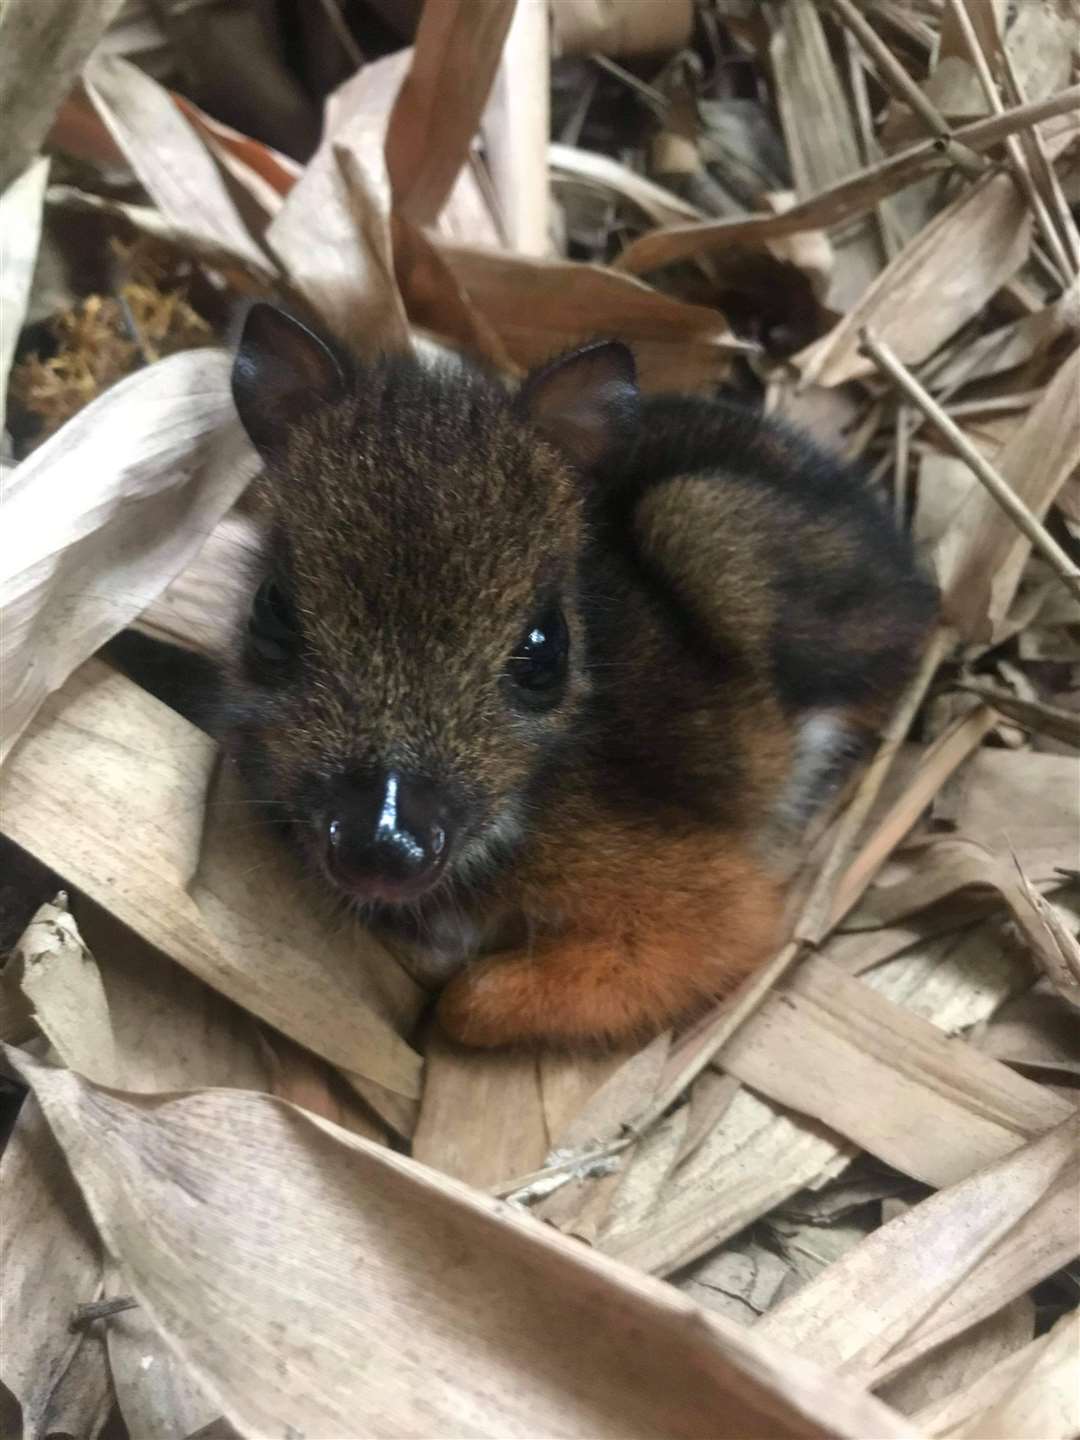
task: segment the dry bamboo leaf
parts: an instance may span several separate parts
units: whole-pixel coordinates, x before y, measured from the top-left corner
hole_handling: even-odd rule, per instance
[[[678,1287],[693,1300],[709,1310],[749,1325],[770,1308],[791,1272],[781,1258],[753,1240],[725,1248],[679,1279]]]
[[[34,1097],[27,1096],[0,1160],[0,1210],[5,1218],[0,1230],[0,1269],[4,1277],[4,1301],[7,1317],[18,1317],[18,1323],[5,1325],[0,1357],[0,1378],[22,1408],[23,1435],[31,1438],[47,1433],[43,1427],[59,1386],[82,1345],[83,1337],[70,1332],[69,1323],[75,1305],[99,1298],[102,1273],[100,1245],[72,1175]],[[105,1375],[104,1354],[97,1361],[101,1375]]]
[[[195,350],[175,355],[125,379],[97,399],[17,467],[7,486],[0,568],[0,604],[5,612],[2,643],[5,668],[0,755],[5,754],[39,707],[89,655],[136,616],[195,555],[204,538],[235,501],[255,471],[258,458],[233,416],[228,384],[229,358],[219,351]]]
[[[133,627],[154,638],[211,656],[221,656],[231,643],[250,604],[252,564],[263,550],[263,533],[256,519],[233,510],[222,518],[187,565],[136,618]]]
[[[953,585],[945,598],[945,609],[964,637],[973,641],[990,639],[1005,620],[1031,550],[1031,543],[985,490],[979,496],[977,514],[974,505],[964,508],[963,517],[968,539]],[[1080,464],[1080,408],[1075,401],[1080,389],[1080,348],[1062,364],[1051,384],[995,460],[998,472],[1038,518],[1044,516],[1064,482]]]
[[[978,1048],[1005,1063],[1049,1077],[1055,1075],[1080,1077],[1080,1057],[1077,1053],[1076,1036],[1076,1016],[1066,1000],[1055,992],[1048,981],[1043,980],[999,1009],[971,1039]]]
[[[88,66],[84,78],[89,93],[101,117],[151,197],[169,221],[245,258],[247,263],[268,273],[268,259],[249,233],[210,154],[200,138],[163,87],[119,56],[98,55]]]
[[[395,208],[416,225],[432,225],[441,210],[464,163],[483,112],[514,11],[514,0],[445,0],[442,4],[423,7],[411,65],[395,101],[386,136],[386,164],[392,187]]]
[[[556,1052],[542,1053],[539,1058],[540,1085],[545,1124],[550,1147],[560,1145],[565,1131],[613,1074],[628,1058],[623,1052],[613,1052],[596,1056],[567,1054]]]
[[[147,1098],[101,1091],[72,1075],[8,1052],[37,1094],[73,1165],[108,1246],[118,1255],[139,1303],[242,1435],[285,1436],[297,1434],[669,1436],[713,1433],[718,1413],[740,1437],[910,1435],[890,1410],[849,1386],[698,1311],[672,1290],[629,1272],[454,1182],[267,1097],[223,1090]],[[828,1413],[827,1428],[810,1416]]]
[[[66,896],[62,892],[56,900],[39,908],[14,951],[15,963],[22,967],[21,988],[33,1006],[35,1020],[65,1064],[99,1083],[114,1084],[118,1077],[117,1054],[107,999],[93,955],[89,952],[68,909]]]
[[[86,664],[44,707],[2,772],[4,832],[200,979],[339,1067],[361,1074],[409,1102],[419,1095],[419,1061],[394,1027],[411,1028],[419,993],[384,949],[361,931],[344,931],[298,873],[296,866],[250,823],[248,809],[220,788],[205,828],[207,787],[215,759],[213,742],[164,705],[97,661]],[[140,785],[131,786],[132,758],[137,756]]]
[[[326,1063],[278,1032],[261,1036],[271,1075],[266,1087],[270,1093],[376,1143],[387,1144],[389,1136],[387,1128],[374,1119],[358,1098]]]
[[[0,113],[4,118],[5,143],[0,154],[0,193],[36,158],[57,111],[98,40],[122,7],[125,0],[83,0],[76,9],[66,0],[7,0],[0,14]]]
[[[1080,1183],[1080,1119],[1075,1115],[1056,1129],[944,1191],[938,1193],[882,1227],[815,1280],[764,1317],[755,1330],[871,1386],[880,1385],[937,1346],[964,1331],[1074,1258],[1080,1248],[1076,1197]]]
[[[406,348],[408,328],[395,280],[388,224],[389,190],[383,166],[381,139],[359,116],[317,151],[266,232],[266,243],[290,275],[291,282],[336,336],[363,352]]]
[[[426,1065],[423,1097],[411,1153],[418,1160],[479,1189],[489,1189],[510,1176],[534,1170],[541,1164],[548,1146],[541,1102],[537,1056],[529,1052],[488,1053],[466,1050],[434,1030],[425,1048]]]
[[[669,298],[636,281],[599,266],[534,260],[503,253],[442,244],[438,247],[466,294],[495,329],[512,358],[527,368],[599,335],[620,337],[633,347],[646,389],[711,389],[727,373],[732,352],[746,348],[734,340],[720,312]]]
[[[841,1138],[815,1123],[787,1113],[741,1089],[717,1126],[678,1172],[676,1183],[667,1188],[662,1204],[655,1208],[640,1231],[624,1233],[603,1248],[636,1268],[665,1275],[711,1251],[715,1246],[820,1177],[843,1168],[854,1153]]]
[[[8,380],[17,343],[27,311],[40,238],[44,197],[50,161],[44,157],[35,161],[0,194],[0,434],[4,429]]]
[[[861,161],[852,118],[845,92],[831,54],[820,13],[811,0],[790,0],[776,11],[777,24],[769,50],[779,111],[798,198],[804,200],[858,172]],[[824,304],[835,310],[848,311],[880,271],[881,250],[871,221],[860,219],[834,240],[838,254]]]
[[[540,256],[549,254],[549,184],[547,154],[550,125],[549,25],[548,0],[514,0],[513,15],[495,75],[482,124],[485,157],[506,246],[521,254]]]
[[[137,1306],[111,1316],[103,1327],[108,1354],[108,1369],[120,1413],[132,1439],[149,1440],[153,1437],[187,1437],[215,1420],[221,1409],[208,1397],[162,1337],[150,1318]],[[119,1265],[107,1256],[105,1264],[105,1294],[122,1296],[127,1290],[127,1279]]]
[[[1013,1354],[1020,1352],[1033,1340],[1036,1319],[1034,1303],[1029,1295],[1023,1295],[928,1354],[878,1389],[880,1397],[903,1414],[913,1415],[927,1406],[975,1383]]]
[[[873,373],[874,362],[860,353],[860,332],[868,326],[907,364],[918,364],[952,334],[981,311],[989,299],[1023,264],[1031,244],[1031,218],[1009,175],[990,176],[961,195],[899,252],[852,310],[831,332],[795,357],[804,380],[830,386]]]
[[[806,229],[827,227],[866,214],[882,200],[933,172],[951,168],[951,162],[943,157],[935,140],[929,140],[873,165],[780,214],[672,226],[648,233],[631,243],[616,262],[619,269],[639,274],[712,250],[722,251],[730,244],[761,245],[765,240],[797,233]],[[1048,100],[981,120],[955,133],[955,139],[974,149],[987,149],[1002,138],[1051,115],[1062,115],[1075,110],[1080,100],[1080,85],[1075,85]]]
[[[1074,757],[984,748],[978,751],[959,775],[952,820],[958,832],[994,851],[1015,855],[1025,872],[1037,882],[1052,876],[1064,856],[1075,856],[1077,835],[1080,824],[1080,788],[1077,783],[1078,763]]]
[[[1005,1435],[1011,1440],[1072,1440],[1080,1430],[1080,1388],[1076,1383],[1076,1357],[1080,1341],[1080,1317],[1075,1312],[1062,1317],[1054,1328],[949,1396],[916,1412],[912,1420],[927,1437],[947,1437],[951,1440],[998,1440]]]
[[[1080,334],[1080,279],[1073,281],[1055,302],[959,347],[950,361],[939,369],[936,364],[933,373],[934,390],[951,392],[963,384],[993,376],[1018,367],[1042,354],[1063,337]]]
[[[555,45],[558,54],[569,55],[600,53],[609,57],[665,55],[681,49],[689,43],[693,24],[693,0],[636,0],[632,6],[616,0],[553,0],[550,6]]]
[[[1072,1108],[1044,1089],[964,1044],[951,1041],[934,1025],[885,999],[820,956],[806,960],[783,989],[772,994],[721,1050],[718,1063],[740,1080],[773,1100],[816,1118],[903,1173],[936,1187],[951,1184],[1066,1119]]]
[[[1056,907],[1036,891],[1018,864],[1016,882],[1007,892],[1014,917],[1041,970],[1050,980],[1059,994],[1080,1012],[1080,944]]]

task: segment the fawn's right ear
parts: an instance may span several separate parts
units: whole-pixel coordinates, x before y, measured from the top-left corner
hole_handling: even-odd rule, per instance
[[[340,399],[345,389],[345,377],[336,356],[316,335],[299,322],[273,306],[261,302],[254,305],[247,315],[232,371],[232,393],[239,416],[250,439],[265,458],[280,451],[290,426],[313,409]]]

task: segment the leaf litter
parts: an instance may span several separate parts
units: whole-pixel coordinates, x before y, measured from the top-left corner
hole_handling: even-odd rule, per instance
[[[604,22],[588,0],[558,0],[549,37],[541,6],[441,3],[322,6],[326,134],[289,155],[242,130],[168,25],[149,51],[118,5],[11,4],[1,21],[9,142],[3,161],[4,602],[3,847],[41,892],[14,896],[28,925],[0,974],[8,1070],[29,1088],[0,1161],[9,1328],[0,1365],[5,1433],[112,1435],[698,1435],[1076,1437],[1079,1039],[1080,606],[1044,556],[1078,557],[1077,196],[1080,18],[1071,3],[839,3],[628,5]],[[226,348],[245,302],[279,297],[371,348],[432,344],[474,353],[508,376],[597,333],[632,343],[649,389],[736,387],[798,417],[863,463],[944,583],[948,619],[871,766],[852,782],[793,871],[792,940],[757,978],[689,1032],[606,1058],[464,1053],[421,1024],[425,987],[376,938],[342,926],[258,832],[206,736],[95,652],[127,626],[210,657],[228,643],[261,522],[243,494],[255,464],[230,414]],[[1027,532],[968,468],[943,414],[1027,508]],[[398,24],[398,44],[357,42],[376,7]],[[79,216],[98,250],[54,263]],[[71,1330],[74,1311],[103,1301],[101,1316]]]

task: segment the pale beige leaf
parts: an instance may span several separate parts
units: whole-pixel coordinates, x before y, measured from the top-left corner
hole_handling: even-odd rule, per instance
[[[143,610],[196,554],[206,536],[242,492],[258,465],[255,453],[234,417],[228,385],[229,358],[220,351],[199,349],[172,356],[121,381],[83,410],[16,468],[6,487],[0,559],[0,602],[4,615],[0,647],[4,662],[0,756],[6,753],[40,706],[87,657]]]
[[[776,1101],[819,1119],[907,1175],[938,1187],[953,1183],[1068,1118],[1072,1108],[1041,1087],[965,1045],[948,1039],[936,1026],[887,1001],[819,956],[806,960],[783,989],[772,994],[721,1050],[718,1063],[746,1084]]]
[[[432,1033],[425,1048],[426,1066],[422,1102],[411,1154],[420,1161],[480,1189],[492,1188],[512,1177],[538,1168],[548,1147],[541,1101],[537,1055],[527,1051],[490,1053],[466,1049],[447,1039],[437,1030]]]
[[[49,160],[43,157],[35,161],[0,194],[0,434],[4,429],[9,374],[29,302],[41,231],[44,197],[49,168]]]
[[[1080,1012],[1080,943],[1058,908],[1036,890],[1018,865],[1015,882],[1005,891],[1014,917],[1039,967],[1050,980],[1059,995]]]
[[[67,0],[8,0],[0,10],[0,113],[3,117],[4,142],[0,155],[0,188],[2,192],[37,157],[54,117],[97,41],[124,4],[124,0],[83,0],[75,7]]]
[[[432,224],[449,195],[479,124],[514,11],[514,0],[487,0],[479,6],[466,0],[445,0],[439,5],[426,6],[422,11],[410,68],[396,98],[386,136],[386,162],[396,209],[416,225]]]
[[[986,491],[982,491],[977,513],[969,506],[962,515],[968,540],[953,585],[945,598],[946,611],[967,640],[989,640],[1005,620],[1031,550],[1031,542]],[[1065,482],[1080,464],[1080,407],[1075,400],[1080,391],[1080,348],[1061,364],[1051,384],[994,461],[996,470],[1039,519],[1044,516]]]
[[[887,1437],[912,1433],[892,1412],[842,1380],[704,1314],[667,1287],[641,1277],[423,1167],[267,1097],[222,1090],[153,1098],[118,1095],[9,1051],[36,1091],[73,1165],[108,1246],[118,1255],[139,1304],[240,1433],[255,1436],[385,1434],[457,1436],[670,1437],[713,1433],[718,1414],[732,1432],[747,1437]]]
[[[872,1386],[879,1385],[937,1346],[959,1334],[1073,1259],[1080,1248],[1076,1201],[1080,1179],[1080,1118],[1075,1115],[1054,1130],[917,1206],[881,1228],[815,1280],[764,1317],[755,1330]]]
[[[506,36],[482,122],[484,153],[506,246],[519,254],[543,256],[549,253],[549,185],[547,151],[550,129],[549,0],[513,0],[513,17]]]
[[[703,213],[697,207],[623,164],[602,153],[560,143],[550,143],[547,148],[547,158],[557,184],[560,178],[611,193],[634,205],[656,225],[703,219]]]
[[[38,1436],[55,1394],[81,1346],[81,1337],[68,1328],[75,1306],[98,1299],[103,1275],[100,1245],[68,1166],[34,1097],[26,1097],[0,1160],[0,1269],[4,1278],[4,1308],[7,1318],[17,1317],[17,1324],[6,1323],[0,1354],[0,1378],[21,1406],[25,1436]],[[104,1355],[97,1363],[104,1376]]]
[[[952,1440],[1056,1440],[1073,1440],[1080,1431],[1080,1389],[1077,1357],[1080,1352],[1080,1316],[1075,1312],[1062,1316],[1053,1329],[947,1397],[918,1411],[912,1418],[922,1433],[930,1437],[948,1437]]]
[[[103,1084],[118,1084],[117,1054],[107,999],[95,959],[84,943],[67,904],[67,896],[61,893],[56,900],[39,908],[14,951],[14,962],[22,967],[21,988],[33,1006],[36,1021],[63,1062],[80,1073]]]
[[[249,233],[217,167],[201,139],[162,85],[119,56],[98,54],[83,75],[87,90],[107,128],[152,198],[168,220],[244,257],[249,264],[269,271],[268,258]]]
[[[568,55],[600,53],[609,56],[644,56],[652,58],[678,51],[690,42],[693,23],[693,0],[635,0],[631,6],[615,0],[550,0],[551,21],[558,53]]]
[[[960,327],[979,313],[993,294],[1020,268],[1029,251],[1032,223],[1030,214],[1010,175],[996,175],[982,181],[960,195],[899,252],[864,295],[833,330],[795,357],[804,381],[833,386],[874,372],[873,361],[859,353],[861,331],[867,326],[907,364],[919,364]]]
[[[596,1056],[556,1052],[542,1053],[539,1058],[540,1085],[545,1124],[550,1145],[559,1145],[567,1128],[626,1059],[626,1054],[614,1051]]]
[[[4,832],[196,976],[344,1070],[355,1071],[409,1101],[419,1096],[419,1059],[394,1027],[411,1028],[420,994],[381,945],[361,930],[344,931],[292,859],[250,821],[249,807],[219,791],[208,818],[205,798],[216,755],[211,741],[170,709],[97,661],[85,665],[43,709],[2,772]],[[138,769],[139,785],[131,784],[132,765]]]

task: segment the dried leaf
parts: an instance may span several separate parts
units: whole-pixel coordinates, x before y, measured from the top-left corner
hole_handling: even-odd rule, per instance
[[[548,162],[556,182],[562,177],[614,194],[620,199],[633,205],[657,225],[703,219],[703,214],[698,208],[669,190],[604,154],[564,144],[552,143],[547,146]]]
[[[9,1317],[18,1317],[18,1324],[6,1324],[0,1355],[0,1378],[22,1408],[23,1433],[28,1437],[45,1433],[42,1428],[58,1389],[82,1346],[83,1338],[68,1329],[74,1306],[99,1298],[102,1273],[100,1245],[72,1175],[34,1097],[26,1097],[0,1160],[0,1206],[5,1220],[0,1230],[0,1269],[3,1273],[5,1311]],[[104,1355],[96,1360],[100,1374],[104,1377]]]
[[[651,56],[667,54],[682,49],[690,40],[693,21],[692,0],[638,0],[631,6],[604,0],[560,0],[550,11],[557,52],[567,56],[598,53],[608,56]]]
[[[66,896],[61,893],[57,900],[39,908],[16,947],[15,960],[22,968],[21,988],[33,1006],[36,1021],[65,1064],[99,1083],[114,1084],[118,1078],[116,1047],[104,988],[93,956],[86,947],[67,906]]]
[[[833,385],[873,373],[873,361],[860,354],[860,332],[868,326],[907,364],[917,364],[982,309],[991,296],[1023,265],[1031,243],[1032,219],[1010,176],[1000,174],[981,181],[950,204],[894,258],[853,309],[826,336],[794,358],[805,382]]]
[[[418,1160],[479,1189],[489,1189],[513,1176],[536,1169],[544,1159],[547,1143],[540,1094],[537,1056],[528,1052],[490,1053],[466,1050],[435,1031],[425,1047],[426,1065],[424,1091],[411,1153]]]
[[[1062,1317],[1054,1328],[948,1397],[917,1412],[913,1419],[922,1433],[930,1437],[947,1437],[951,1440],[996,1440],[1005,1435],[1011,1440],[1072,1440],[1080,1429],[1080,1391],[1076,1384],[1076,1355],[1080,1340],[1080,1317],[1075,1312]]]
[[[122,8],[125,0],[83,0],[75,10],[67,0],[8,0],[0,13],[0,112],[4,116],[5,142],[0,166],[0,193],[36,159],[55,115],[99,38]]]
[[[507,253],[490,252],[443,244],[438,247],[467,296],[494,327],[512,358],[527,368],[550,358],[555,353],[601,335],[617,336],[634,347],[644,386],[649,389],[710,389],[727,373],[731,353],[744,347],[734,340],[721,313],[675,300],[626,277],[598,266],[530,260]]]
[[[155,203],[173,224],[195,232],[205,239],[243,257],[248,264],[269,273],[267,257],[248,232],[210,153],[165,89],[119,56],[98,55],[87,68],[83,79],[98,112]]]
[[[1032,545],[990,495],[981,490],[977,508],[972,504],[961,513],[968,540],[953,584],[945,599],[946,612],[968,640],[989,640],[1006,619]],[[1034,405],[996,460],[996,469],[1039,519],[1045,515],[1062,485],[1080,464],[1080,409],[1074,401],[1080,390],[1080,348],[1063,363],[1042,398]]]
[[[0,433],[4,427],[9,373],[28,306],[41,232],[43,204],[50,161],[42,158],[35,161],[0,194]]]
[[[424,6],[411,65],[395,101],[386,136],[386,163],[397,211],[418,226],[433,223],[448,197],[477,130],[514,12],[513,0],[487,0],[480,6],[467,0],[446,0],[438,6]]]
[[[151,1098],[117,1095],[9,1051],[36,1091],[74,1167],[108,1246],[118,1255],[141,1306],[243,1435],[369,1434],[661,1436],[709,1434],[718,1414],[741,1436],[826,1436],[810,1415],[828,1402],[830,1436],[903,1435],[910,1432],[879,1402],[701,1312],[666,1288],[637,1276],[435,1173],[267,1097],[221,1090]]]
[[[549,184],[547,150],[550,129],[549,6],[542,0],[521,0],[513,5],[513,18],[506,36],[482,124],[484,151],[502,232],[508,248],[520,254],[542,256],[549,254]]]
[[[2,643],[5,668],[0,755],[6,754],[47,696],[63,684],[75,668],[141,611],[195,555],[204,538],[235,501],[255,471],[258,459],[233,416],[228,384],[229,358],[219,351],[195,350],[175,355],[129,377],[100,397],[17,467],[7,486],[0,569],[0,600],[5,616]]]
[[[936,1347],[965,1330],[1073,1259],[1080,1248],[1076,1219],[1076,1194],[1080,1179],[1080,1119],[1075,1115],[1056,1129],[944,1191],[938,1193],[876,1231],[839,1262],[763,1318],[755,1331],[875,1387]]]
[[[362,117],[357,117],[318,150],[266,232],[266,244],[286,269],[293,284],[336,336],[364,352],[405,348],[407,344],[407,322],[395,282],[388,224],[389,190],[384,168],[380,138]],[[318,215],[318,226],[312,226],[312,215]]]
[[[232,804],[222,788],[207,818],[206,795],[215,756],[213,742],[159,702],[95,660],[84,667],[47,703],[2,772],[4,832],[196,976],[341,1068],[368,1078],[410,1103],[419,1095],[419,1061],[394,1027],[410,1028],[420,1000],[416,989],[380,944],[362,931],[344,932],[298,873],[294,861],[250,823],[248,806]],[[132,758],[137,756],[140,784],[130,785]]]

